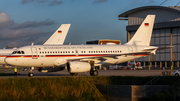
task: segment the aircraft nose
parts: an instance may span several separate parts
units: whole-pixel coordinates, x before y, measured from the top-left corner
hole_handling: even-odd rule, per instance
[[[14,64],[14,59],[13,59],[8,56],[4,59],[4,60],[6,64],[13,65],[14,65],[13,62]]]

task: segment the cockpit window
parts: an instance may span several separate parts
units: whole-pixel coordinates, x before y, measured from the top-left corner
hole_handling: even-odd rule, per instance
[[[25,54],[24,51],[21,51],[22,54]]]
[[[13,54],[25,54],[25,52],[23,51],[13,51],[12,55]]]
[[[13,51],[12,55],[13,54],[16,54],[17,52],[18,51]]]
[[[21,51],[18,51],[17,54],[21,54]]]

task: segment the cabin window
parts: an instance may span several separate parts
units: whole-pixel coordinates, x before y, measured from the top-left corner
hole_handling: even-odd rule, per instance
[[[13,51],[12,55],[13,54],[16,54],[17,52],[18,51]]]
[[[74,51],[71,52],[74,53]]]

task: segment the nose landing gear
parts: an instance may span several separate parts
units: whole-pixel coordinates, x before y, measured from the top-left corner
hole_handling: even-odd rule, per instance
[[[30,72],[28,74],[29,77],[33,77],[33,73],[34,67],[30,67]]]

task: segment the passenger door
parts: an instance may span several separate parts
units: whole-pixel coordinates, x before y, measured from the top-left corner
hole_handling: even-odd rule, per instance
[[[129,52],[132,53],[133,52],[133,48],[130,46],[128,46]]]
[[[31,47],[32,57],[32,59],[38,59],[38,55],[37,48],[35,47]]]

